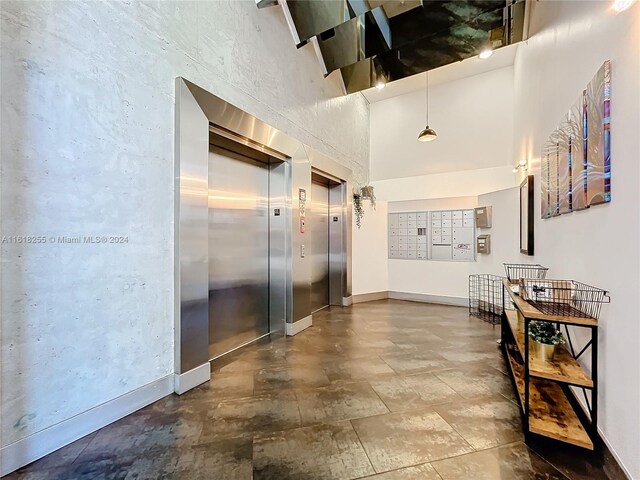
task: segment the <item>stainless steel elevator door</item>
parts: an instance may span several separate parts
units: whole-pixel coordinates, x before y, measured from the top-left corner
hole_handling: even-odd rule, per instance
[[[313,312],[329,305],[329,190],[328,186],[312,182],[311,187],[311,204],[310,217],[308,221],[309,228],[311,275],[311,311]]]
[[[269,166],[244,156],[211,146],[209,156],[208,202],[209,220],[209,356],[213,358],[230,351],[269,332]]]

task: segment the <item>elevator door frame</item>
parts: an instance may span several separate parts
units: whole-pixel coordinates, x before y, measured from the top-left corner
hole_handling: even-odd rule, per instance
[[[304,232],[304,217],[299,207],[303,206],[297,198],[309,187],[312,166],[345,182],[342,191],[343,264],[341,302],[332,297],[332,304],[351,305],[351,244],[352,200],[351,191],[352,171],[321,152],[286,134],[184,78],[178,77],[175,82],[174,227],[174,388],[177,393],[183,393],[210,379],[210,368],[208,348],[208,163],[210,126],[215,125],[235,141],[281,159],[288,168],[286,194],[284,199],[287,230],[285,249],[285,311],[282,322],[272,319],[271,328],[273,333],[281,324],[283,332],[287,332],[300,320],[307,322],[310,318],[308,291],[309,277],[305,260],[300,254],[308,237]]]
[[[312,177],[312,183],[318,183],[328,187],[328,247],[329,291],[328,306],[344,306],[346,284],[348,251],[346,243],[346,229],[351,227],[346,218],[348,211],[346,202],[347,182],[318,168],[312,167],[311,173]],[[323,310],[324,306],[315,311]]]
[[[287,306],[287,282],[290,251],[287,232],[289,221],[288,204],[290,204],[289,188],[290,178],[290,165],[286,158],[274,152],[259,148],[249,142],[241,143],[226,131],[213,124],[210,128],[209,149],[213,148],[217,151],[227,151],[231,158],[239,156],[247,159],[251,162],[261,163],[268,171],[268,203],[267,207],[268,225],[268,303],[266,314],[267,332],[240,344],[226,351],[212,355],[210,345],[209,350],[210,360],[214,360],[275,333],[284,333],[286,324]],[[212,322],[209,321],[209,330]],[[244,161],[237,158],[236,161]]]

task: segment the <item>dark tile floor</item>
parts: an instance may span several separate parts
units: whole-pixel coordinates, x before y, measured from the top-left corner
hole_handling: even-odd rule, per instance
[[[214,365],[212,381],[179,397],[171,395],[10,475],[8,479],[225,479],[353,479],[357,478],[449,480],[460,479],[589,479],[624,478],[609,456],[587,454],[581,450],[543,443],[530,446],[524,445],[519,409],[497,344],[498,329],[468,316],[466,309],[398,301],[378,301],[345,308],[333,308],[314,316],[314,326],[293,338],[280,338],[254,345]]]

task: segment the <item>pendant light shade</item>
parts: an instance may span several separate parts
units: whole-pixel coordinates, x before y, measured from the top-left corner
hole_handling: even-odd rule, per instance
[[[426,127],[418,134],[417,140],[421,142],[429,142],[435,140],[437,137],[435,130],[429,127],[428,123],[428,104],[429,100],[428,91],[428,70],[426,73]]]
[[[438,137],[435,131],[427,125],[426,128],[421,131],[418,136],[418,141],[423,142],[429,142],[434,140]]]

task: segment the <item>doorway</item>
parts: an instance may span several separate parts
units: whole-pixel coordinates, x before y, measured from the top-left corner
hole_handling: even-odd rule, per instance
[[[285,301],[283,291],[277,287],[277,279],[272,283],[272,267],[277,267],[278,259],[272,259],[272,250],[279,250],[275,233],[284,229],[284,209],[278,202],[282,202],[283,192],[278,190],[277,185],[284,186],[284,173],[283,162],[270,156],[212,133],[210,137],[208,179],[208,299],[209,335],[209,358],[214,359],[268,335],[272,330],[272,308]]]
[[[311,186],[311,206],[308,219],[310,239],[310,261],[311,283],[310,304],[312,313],[316,312],[331,305],[342,305],[342,265],[344,252],[342,241],[342,224],[344,220],[342,213],[344,183],[320,172],[313,171]]]

